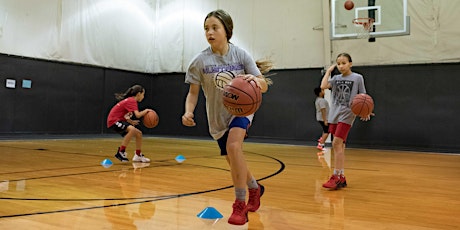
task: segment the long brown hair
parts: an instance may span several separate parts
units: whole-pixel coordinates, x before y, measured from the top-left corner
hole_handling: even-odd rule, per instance
[[[274,68],[274,64],[270,59],[266,58],[262,59],[256,60],[256,64],[262,74],[263,77],[269,86],[273,84],[273,82],[270,78],[266,77],[274,74],[266,75],[270,70]]]
[[[225,11],[221,9],[218,9],[207,14],[204,21],[205,23],[208,18],[213,17],[217,18],[224,26],[226,32],[227,40],[228,41],[230,40],[233,34],[233,21],[230,15]]]
[[[140,85],[133,85],[133,86],[129,88],[123,93],[116,93],[115,95],[116,99],[120,101],[124,99],[132,96],[136,96],[137,94],[137,93],[141,92],[141,93],[145,91],[144,87],[143,87]]]

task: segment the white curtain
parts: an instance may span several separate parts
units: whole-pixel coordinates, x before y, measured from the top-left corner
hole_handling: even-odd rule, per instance
[[[60,25],[60,5],[58,0],[39,0],[40,4],[30,4],[30,1],[24,0],[0,0],[0,52],[2,53],[41,58],[49,58],[53,59],[59,57],[59,52],[58,48],[60,40],[58,36]]]
[[[1,53],[37,58],[86,64],[151,73],[166,72],[181,72],[185,71],[191,59],[199,52],[208,46],[204,35],[203,22],[207,13],[220,7],[230,13],[234,21],[234,35],[231,42],[248,50],[256,59],[270,57],[279,68],[294,68],[322,66],[323,58],[323,48],[322,33],[309,29],[321,23],[321,14],[310,14],[305,12],[321,9],[321,1],[290,0],[288,4],[274,0],[231,0],[93,0],[0,0],[0,46]]]
[[[62,60],[124,69],[137,70],[144,72],[173,72],[181,68],[182,64],[183,36],[182,30],[183,22],[182,6],[171,1],[167,1],[117,0],[101,0],[97,1],[85,0],[74,1],[66,0],[62,2],[62,21],[60,35],[60,49]]]
[[[173,72],[184,72],[192,58],[199,52],[208,46],[204,36],[203,21],[207,13],[218,8],[224,9],[230,13],[234,22],[234,35],[231,42],[247,50],[257,59],[267,57],[271,58],[278,69],[323,67],[328,60],[335,61],[335,55],[341,52],[351,52],[355,65],[370,65],[411,63],[456,62],[460,61],[460,30],[458,29],[460,4],[459,0],[408,0],[408,14],[411,18],[411,34],[407,36],[380,38],[374,43],[361,40],[342,40],[330,42],[325,36],[324,31],[313,28],[323,25],[323,12],[327,12],[329,7],[327,1],[291,0],[285,1],[271,0],[35,0],[0,0],[0,53],[43,59],[86,64],[150,73]],[[325,52],[331,44],[331,54]]]

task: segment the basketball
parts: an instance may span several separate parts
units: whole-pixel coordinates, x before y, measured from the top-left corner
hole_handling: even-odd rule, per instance
[[[354,8],[354,4],[353,1],[349,0],[347,0],[346,2],[345,0],[344,6],[346,10],[350,10]]]
[[[372,112],[374,108],[374,102],[372,98],[372,97],[367,94],[358,94],[353,98],[352,102],[351,107],[352,112],[357,116],[361,117],[365,117],[369,116]]]
[[[223,103],[226,109],[232,114],[236,116],[247,116],[256,112],[259,108],[261,104],[262,100],[262,95],[260,89],[254,81],[248,81],[240,77],[236,77],[228,84],[224,86],[223,97]]]
[[[158,114],[154,111],[149,111],[148,113],[144,115],[143,120],[144,121],[142,121],[145,127],[149,128],[153,128],[157,126],[159,122],[159,118]]]

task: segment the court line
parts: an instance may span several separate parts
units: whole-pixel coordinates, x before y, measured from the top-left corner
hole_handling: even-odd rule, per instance
[[[27,213],[7,215],[0,216],[0,219],[7,218],[20,217],[38,215],[50,214],[68,212],[88,210],[95,209],[129,205],[157,201],[171,199],[196,195],[218,191],[228,189],[233,187],[233,185],[229,185],[224,187],[194,192],[173,195],[159,196],[155,197],[121,198],[87,199],[56,199],[34,198],[16,198],[0,197],[0,200],[25,200],[48,201],[90,201],[113,200],[137,200],[141,199],[144,201],[138,201],[130,202],[119,204],[106,205],[100,206],[93,206],[82,208],[66,209],[41,212]],[[277,161],[280,165],[279,169],[275,172],[259,179],[256,181],[261,181],[270,178],[279,174],[285,170],[285,165],[282,161],[276,158],[262,154],[251,152],[245,151],[245,153],[249,153],[269,158]],[[211,167],[200,165],[203,167],[221,169],[216,167]],[[200,166],[199,164],[194,166]]]

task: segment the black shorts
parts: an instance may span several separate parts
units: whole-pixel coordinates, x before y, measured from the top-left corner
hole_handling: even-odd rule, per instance
[[[130,124],[126,121],[117,121],[115,124],[108,128],[118,133],[123,137],[128,133],[127,128],[132,124]]]
[[[323,121],[318,121],[321,126],[322,126],[323,132],[324,133],[329,133],[329,126],[324,124],[326,123]]]

